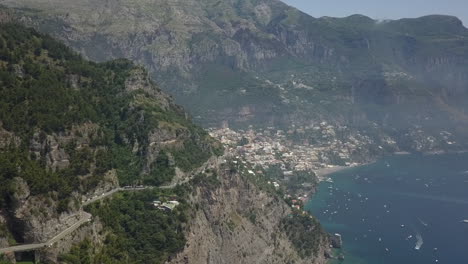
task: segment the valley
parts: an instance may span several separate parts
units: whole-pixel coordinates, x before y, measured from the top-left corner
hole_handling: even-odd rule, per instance
[[[425,155],[429,153],[460,153],[468,149],[468,30],[458,18],[444,15],[430,15],[417,18],[380,21],[359,14],[341,18],[310,16],[277,0],[114,0],[0,0],[0,198],[0,253],[0,263],[15,263],[28,254],[15,254],[10,251],[33,250],[34,261],[44,263],[89,264],[152,263],[157,264],[218,263],[325,264],[333,257],[332,248],[339,244],[307,209],[307,204],[324,181],[332,182],[327,173],[374,162],[398,153]],[[155,207],[177,200],[177,206],[166,212]]]

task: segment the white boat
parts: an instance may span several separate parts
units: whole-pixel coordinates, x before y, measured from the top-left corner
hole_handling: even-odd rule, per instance
[[[462,220],[463,223],[468,223],[468,219],[466,220]]]

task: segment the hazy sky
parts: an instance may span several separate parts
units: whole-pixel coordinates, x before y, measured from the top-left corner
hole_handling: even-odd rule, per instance
[[[361,14],[369,16],[376,19],[396,19],[406,17],[417,17],[432,14],[445,14],[457,16],[464,21],[464,25],[468,27],[468,0],[281,0],[284,2],[295,7],[315,17],[328,16],[341,17],[353,14]]]

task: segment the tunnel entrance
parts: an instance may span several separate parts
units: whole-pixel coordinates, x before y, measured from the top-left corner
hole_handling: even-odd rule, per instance
[[[19,252],[15,253],[15,258],[17,262],[17,264],[34,264],[35,262],[35,256],[34,251],[29,251],[25,252]]]

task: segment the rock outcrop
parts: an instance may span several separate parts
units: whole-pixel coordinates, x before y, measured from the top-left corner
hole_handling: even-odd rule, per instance
[[[281,224],[282,220],[293,214],[291,208],[279,197],[260,190],[257,186],[236,172],[231,170],[224,164],[217,164],[216,173],[219,182],[212,184],[202,182],[196,185],[191,201],[195,209],[187,230],[187,243],[185,249],[175,257],[166,263],[168,264],[203,263],[235,264],[240,263],[267,263],[271,264],[294,263],[311,263],[322,264],[326,263],[326,256],[329,249],[328,236],[318,230],[314,233],[321,242],[318,246],[316,254],[308,257],[301,256],[288,237]],[[222,162],[220,158],[217,162]]]
[[[195,116],[197,121],[207,126],[219,126],[226,121],[233,127],[253,125],[286,127],[312,121],[319,122],[326,120],[337,125],[346,125],[358,131],[364,131],[376,125],[385,133],[394,135],[393,128],[403,131],[396,138],[400,147],[408,149],[418,139],[404,140],[399,137],[418,126],[427,137],[447,129],[458,138],[458,142],[465,142],[467,117],[465,100],[468,96],[467,54],[468,32],[459,19],[448,16],[428,16],[419,18],[380,22],[361,15],[355,15],[344,18],[314,18],[276,0],[176,1],[159,0],[155,1],[87,1],[78,3],[72,0],[39,1],[35,0],[5,0],[4,4],[15,9],[15,15],[21,22],[53,35],[89,58],[98,61],[124,57],[145,65],[164,90],[169,91]]]
[[[0,26],[0,42],[10,44],[1,48],[2,55],[0,59],[1,85],[7,88],[0,90],[0,180],[0,245],[6,247],[15,244],[35,244],[47,242],[68,228],[83,221],[82,208],[86,201],[117,189],[120,185],[152,185],[169,184],[174,177],[183,178],[185,173],[200,166],[214,154],[222,152],[219,144],[202,129],[194,125],[182,107],[178,106],[171,97],[163,92],[152,82],[145,69],[126,60],[120,60],[99,64],[86,61],[59,42],[20,25],[7,23]],[[57,256],[69,250],[73,244],[87,237],[91,239],[99,232],[99,220],[82,228],[56,245],[37,251],[36,258],[44,260],[48,263],[57,261]]]

